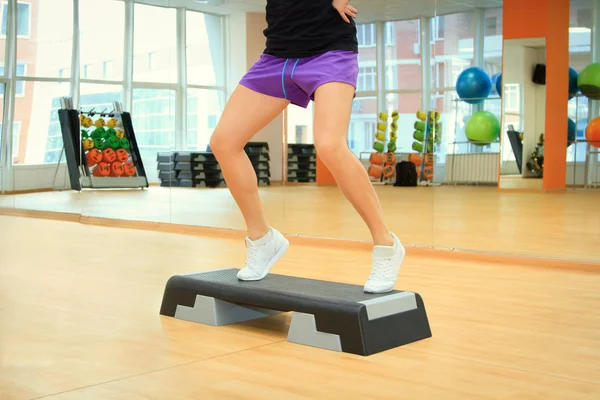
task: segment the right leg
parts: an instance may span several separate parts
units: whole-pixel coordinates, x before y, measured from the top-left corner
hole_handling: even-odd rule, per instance
[[[259,196],[257,176],[249,158],[243,148],[251,138],[285,109],[289,102],[284,99],[268,96],[254,91],[240,84],[235,90],[226,105],[219,122],[211,138],[210,145],[221,167],[224,178],[246,222],[249,239],[256,240],[263,237],[269,230],[263,211]]]
[[[259,93],[239,84],[224,108],[223,113],[210,141],[211,149],[218,161],[227,185],[244,217],[249,235],[246,239],[247,257],[244,268],[239,271],[237,277],[242,280],[260,280],[266,275],[274,264],[287,250],[289,243],[278,231],[270,228],[266,221],[260,200],[258,189],[258,180],[252,164],[243,148],[251,138],[285,109],[289,102],[284,99]]]

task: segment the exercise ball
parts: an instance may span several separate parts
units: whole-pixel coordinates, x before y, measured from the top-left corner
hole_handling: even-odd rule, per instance
[[[498,92],[498,87],[497,83],[501,76],[501,73],[496,73],[498,74],[494,74],[491,78],[492,86],[491,95],[497,95],[501,94]]]
[[[574,143],[576,136],[576,124],[573,120],[569,118],[568,121],[568,130],[567,147]]]
[[[502,97],[502,73],[500,73],[499,76],[496,81],[495,86],[497,92],[500,97]]]
[[[585,132],[586,139],[592,147],[600,148],[600,117],[595,117],[587,126]]]
[[[590,99],[596,100],[600,99],[600,63],[592,63],[582,70],[578,77],[577,83],[578,87],[582,94]]]
[[[470,67],[461,72],[456,83],[456,90],[459,97],[464,101],[470,104],[476,104],[481,103],[484,99],[488,97],[491,91],[492,85],[491,79],[487,73],[480,67]]]
[[[467,139],[477,145],[487,145],[497,140],[500,133],[500,123],[497,117],[493,114],[487,111],[481,111],[472,115],[468,121],[465,128],[465,132]]]
[[[569,68],[569,100],[576,96],[579,90],[578,85],[578,74],[573,68]]]

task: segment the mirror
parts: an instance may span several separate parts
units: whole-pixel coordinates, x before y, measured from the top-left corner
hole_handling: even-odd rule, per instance
[[[501,99],[496,88],[496,83],[502,71],[502,37],[503,15],[502,8],[488,3],[485,8],[475,8],[465,7],[461,9],[438,6],[438,15],[433,27],[436,49],[432,62],[434,80],[433,95],[435,102],[435,109],[440,115],[439,129],[435,138],[434,182],[443,186],[435,188],[433,243],[436,248],[467,250],[474,249],[485,250],[488,244],[484,239],[486,234],[495,234],[490,225],[477,227],[478,234],[473,233],[473,225],[467,222],[464,215],[483,207],[482,196],[492,196],[496,189],[498,178],[499,139],[501,115]]]
[[[175,147],[176,117],[175,113],[177,72],[176,62],[176,10],[167,2],[160,6],[114,0],[80,0],[80,25],[81,59],[80,108],[93,119],[93,124],[88,133],[93,140],[95,147],[88,151],[100,154],[99,159],[90,161],[88,185],[84,191],[83,220],[92,223],[104,218],[115,221],[166,223],[171,221],[169,187],[158,188],[158,152],[171,150]],[[98,29],[94,22],[100,9],[111,18],[111,30]],[[108,43],[106,50],[98,51],[98,43]],[[132,20],[133,26],[125,22]]]
[[[14,194],[14,207],[29,212],[25,215],[36,215],[47,212],[65,214],[67,219],[78,219],[81,210],[79,193],[71,189],[67,156],[70,148],[73,163],[78,163],[80,153],[72,153],[82,145],[77,136],[70,136],[66,144],[63,138],[78,131],[63,132],[63,116],[69,121],[69,116],[62,114],[71,107],[74,93],[73,79],[74,41],[72,18],[68,18],[69,23],[58,23],[51,16],[56,16],[56,9],[68,16],[73,16],[74,2],[70,0],[58,0],[53,2],[18,3],[18,7],[12,9],[16,2],[10,2],[6,9],[7,33],[3,38],[6,48],[3,73],[6,80],[3,93],[4,107],[5,139],[10,138],[9,155],[3,162],[11,171],[10,189]],[[70,165],[76,171],[79,165]],[[14,50],[9,43],[16,43]]]
[[[543,139],[545,127],[546,94],[545,79],[545,38],[539,38],[504,40],[504,57],[511,62],[505,63],[502,78],[503,115],[502,128],[502,144],[499,187],[503,189],[541,189],[543,172]]]

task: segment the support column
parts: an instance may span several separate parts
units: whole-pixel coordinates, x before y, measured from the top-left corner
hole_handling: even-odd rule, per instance
[[[504,0],[503,7],[503,32],[504,40],[530,38],[546,38],[546,107],[544,165],[543,190],[566,190],[566,153],[565,138],[566,122],[568,118],[568,103],[569,27],[570,0],[529,0],[525,2],[518,0]],[[510,59],[503,62],[509,63]],[[535,14],[535,18],[530,17]]]

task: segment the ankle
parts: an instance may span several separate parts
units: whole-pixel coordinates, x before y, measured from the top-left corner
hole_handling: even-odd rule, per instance
[[[386,232],[386,233],[379,235],[373,237],[374,245],[379,246],[393,247],[395,244],[395,242],[392,236],[389,232]]]
[[[270,229],[268,226],[266,229],[256,230],[249,230],[248,233],[248,237],[249,237],[251,241],[257,241],[266,237],[269,232],[270,234]]]

